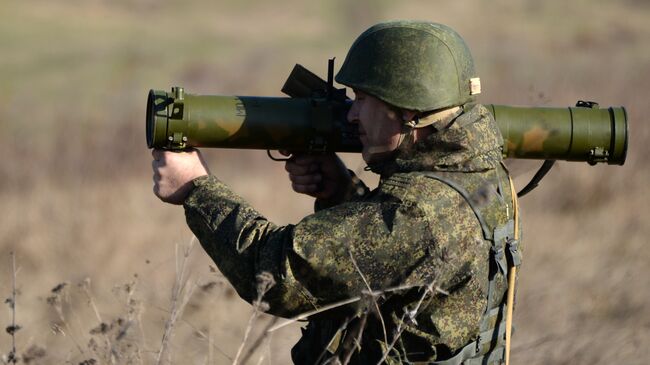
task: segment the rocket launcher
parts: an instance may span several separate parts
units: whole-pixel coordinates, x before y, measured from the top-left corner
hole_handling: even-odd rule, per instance
[[[282,90],[288,97],[198,95],[186,93],[182,87],[172,87],[171,92],[151,90],[148,95],[146,117],[146,137],[148,147],[175,150],[197,147],[279,150],[314,153],[327,152],[361,152],[361,146],[356,125],[347,122],[346,115],[351,103],[345,94],[345,89],[333,88],[333,62],[330,62],[328,81],[323,80],[301,66],[296,64]],[[503,136],[503,157],[523,159],[583,161],[593,165],[600,163],[624,165],[628,143],[628,125],[625,107],[600,108],[597,103],[579,101],[575,107],[528,107],[497,105],[485,105],[493,115]]]

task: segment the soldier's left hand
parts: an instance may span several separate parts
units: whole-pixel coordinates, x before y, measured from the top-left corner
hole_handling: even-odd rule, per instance
[[[158,149],[154,149],[152,152],[153,159],[152,164],[154,185],[153,190],[154,194],[163,201],[171,204],[180,205],[184,202],[192,188],[192,180],[209,174],[209,170],[199,150],[193,149],[180,152],[167,151]]]

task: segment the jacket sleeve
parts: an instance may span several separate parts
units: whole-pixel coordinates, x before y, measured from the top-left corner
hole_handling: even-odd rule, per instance
[[[331,303],[357,296],[367,289],[366,280],[373,291],[403,284],[426,284],[427,277],[444,265],[441,255],[436,251],[428,220],[421,211],[411,206],[389,201],[375,202],[367,201],[349,202],[316,212],[295,225],[277,226],[267,220],[214,176],[198,178],[193,182],[195,186],[184,204],[188,224],[206,251],[243,299],[252,302],[257,296],[255,275],[265,272],[271,273],[277,283],[262,299],[270,304],[270,313],[289,317]],[[436,281],[448,280],[441,276],[453,276],[454,270],[444,270],[436,273]]]
[[[187,224],[198,239],[205,250],[242,298],[251,303],[257,298],[256,276],[261,273],[270,272],[277,283],[262,299],[271,305],[270,312],[277,315],[290,316],[301,311],[312,308],[315,304],[302,287],[286,269],[287,252],[290,248],[294,228],[291,224],[283,227],[277,226],[267,220],[236,194],[225,184],[213,176],[205,176],[196,179],[191,183],[195,186],[184,203]]]

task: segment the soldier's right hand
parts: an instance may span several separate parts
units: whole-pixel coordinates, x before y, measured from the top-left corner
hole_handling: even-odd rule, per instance
[[[293,190],[299,193],[308,195],[319,199],[328,200],[337,200],[342,199],[348,192],[352,186],[352,178],[347,168],[340,158],[335,153],[317,154],[299,154],[292,154],[292,157],[286,162],[285,167],[291,181]],[[290,153],[286,151],[279,151],[283,154],[288,156]]]

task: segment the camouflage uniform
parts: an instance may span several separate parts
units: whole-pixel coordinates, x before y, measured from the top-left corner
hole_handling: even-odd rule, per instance
[[[270,272],[277,283],[263,296],[273,315],[288,317],[361,295],[370,288],[377,291],[403,286],[408,288],[385,292],[372,300],[368,298],[312,316],[292,354],[295,364],[312,364],[351,353],[351,364],[376,364],[393,341],[398,330],[400,335],[386,358],[387,363],[429,362],[447,359],[477,339],[486,326],[484,322],[499,322],[503,316],[503,298],[506,288],[502,259],[494,259],[492,245],[484,232],[503,225],[512,217],[512,204],[507,173],[501,164],[502,137],[492,117],[483,106],[467,104],[464,111],[449,128],[440,128],[424,141],[413,144],[403,144],[393,159],[370,168],[382,175],[379,186],[371,192],[360,184],[345,202],[328,207],[324,202],[317,202],[315,213],[306,217],[297,224],[280,227],[271,223],[214,176],[198,178],[185,204],[187,222],[205,249],[242,298],[251,303],[256,297],[256,274]],[[362,327],[360,349],[353,344]],[[443,180],[450,181],[466,193],[466,197]],[[481,211],[483,224],[479,224],[477,210]],[[494,308],[490,318],[485,314]],[[489,290],[491,303],[487,306]]]

